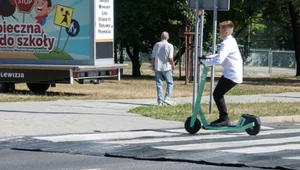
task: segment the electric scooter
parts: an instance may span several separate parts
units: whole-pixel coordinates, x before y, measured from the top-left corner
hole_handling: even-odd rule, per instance
[[[192,116],[187,118],[185,122],[185,128],[188,133],[193,134],[197,133],[201,128],[201,122],[203,124],[202,128],[205,130],[217,130],[236,131],[240,131],[244,130],[250,135],[257,135],[260,131],[261,127],[261,123],[259,117],[253,115],[247,114],[243,114],[236,125],[226,126],[213,126],[209,125],[207,121],[204,113],[202,109],[200,104],[202,96],[204,90],[204,86],[206,81],[207,75],[209,68],[204,65],[203,66],[203,71],[201,76],[201,80],[198,86],[198,91],[196,100],[194,105],[193,112]],[[198,113],[199,115],[201,121],[199,121],[197,117]]]

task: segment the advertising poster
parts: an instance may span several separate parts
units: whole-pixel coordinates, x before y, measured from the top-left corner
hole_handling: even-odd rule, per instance
[[[18,60],[24,60],[31,59],[36,61],[51,60],[62,60],[73,61],[92,60],[94,56],[91,53],[92,41],[93,37],[90,37],[91,25],[90,12],[89,12],[91,0],[0,0],[0,58],[4,58]]]
[[[113,54],[113,49],[114,29],[114,13],[113,0],[95,0],[95,18],[96,22],[95,31],[96,51],[96,59],[102,59],[109,58],[114,55]]]
[[[95,3],[95,13],[97,22],[96,23],[96,27],[95,32],[96,42],[113,42],[114,30],[113,26],[114,22],[113,13],[113,0],[96,0]]]

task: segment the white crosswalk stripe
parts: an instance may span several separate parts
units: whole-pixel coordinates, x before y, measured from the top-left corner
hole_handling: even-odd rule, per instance
[[[168,136],[173,136],[173,134],[169,133],[170,134],[166,133],[151,131],[140,131],[136,132],[115,132],[111,133],[95,134],[85,134],[65,135],[56,136],[44,137],[35,137],[36,139],[52,141],[53,142],[72,141],[81,141],[100,140],[110,140],[125,139],[129,139],[147,136],[148,137]]]
[[[294,157],[283,157],[283,159],[289,159],[296,160],[300,160],[300,156],[296,156]]]
[[[241,141],[221,142],[213,142],[207,143],[193,144],[168,146],[158,147],[154,147],[156,148],[170,150],[175,150],[179,151],[188,150],[198,150],[217,149],[221,149],[225,147],[251,147],[248,152],[247,152],[244,148],[245,152],[242,152],[242,149],[238,149],[241,151],[238,153],[247,153],[251,152],[254,153],[268,152],[272,152],[272,150],[264,149],[267,147],[261,148],[258,152],[258,148],[254,150],[252,146],[254,146],[258,144],[262,145],[267,144],[281,144],[291,142],[296,142],[300,141],[300,137],[291,137],[289,138],[280,138],[280,140],[276,139],[267,139],[253,140]],[[234,152],[233,150],[221,150],[223,151]],[[296,149],[300,149],[298,148],[293,148]],[[235,151],[238,152],[238,151],[239,150]]]
[[[219,133],[220,131],[207,130],[203,130],[196,135],[188,135],[186,131],[181,129],[179,130],[167,130],[163,132],[154,131],[148,130],[144,131],[118,132],[105,133],[85,134],[73,134],[52,136],[34,137],[36,139],[50,141],[54,142],[81,141],[97,141],[102,143],[129,144],[155,143],[161,142],[180,141],[200,140],[213,139],[230,138],[238,136],[250,136],[244,132],[234,132],[223,134]],[[255,142],[252,140],[222,143],[227,146],[229,145],[236,146],[245,146],[257,144],[278,144],[286,142],[295,142],[300,141],[300,137],[290,137],[292,138],[273,139],[269,139],[255,140]],[[300,133],[300,129],[282,129],[264,128],[272,130],[262,131],[259,134],[259,136],[273,135],[277,134],[294,133]],[[210,143],[212,149],[216,149],[218,143]],[[186,147],[187,151],[190,148],[197,148],[198,143],[193,145],[188,145],[192,147]],[[179,150],[186,150],[183,148],[187,145],[176,145],[177,148],[182,148]],[[172,149],[172,146],[167,146],[164,148]],[[204,145],[202,144],[198,147],[203,149]],[[163,147],[160,148],[163,149]]]
[[[126,138],[127,143],[131,143],[127,139],[134,139],[130,141],[133,143],[147,143],[169,141],[182,141],[194,139],[206,139],[229,138],[238,135],[249,136],[244,132],[236,132],[231,134],[233,135],[227,134],[222,134],[224,135],[216,134],[220,132],[220,131],[209,130],[201,131],[198,136],[190,136],[188,135],[180,137],[175,137],[184,134],[188,133],[183,129],[176,129],[174,130],[167,130],[163,132],[160,132],[148,130],[143,131],[119,132],[106,133],[86,134],[81,134],[61,135],[53,136],[33,137],[36,139],[45,140],[54,142],[73,141],[89,141],[104,140],[108,140],[114,143],[121,143],[126,141],[119,141]],[[141,138],[143,137],[157,137],[155,139],[149,139],[135,140],[135,138]],[[287,130],[273,130],[272,134],[285,132]],[[288,132],[300,132],[300,129],[293,129]],[[265,135],[270,134],[270,132],[261,132],[260,135]],[[201,136],[201,134],[215,134],[210,136]],[[262,129],[272,129],[274,128],[268,127],[262,127]],[[166,139],[166,137],[173,137],[170,139]],[[161,139],[157,138],[158,137],[162,137]],[[107,141],[102,143],[107,143]]]
[[[241,153],[250,154],[267,153],[277,152],[285,150],[299,150],[300,148],[300,144],[285,144],[283,145],[270,146],[258,147],[251,147],[247,148],[237,149],[221,150],[221,151],[226,152]]]

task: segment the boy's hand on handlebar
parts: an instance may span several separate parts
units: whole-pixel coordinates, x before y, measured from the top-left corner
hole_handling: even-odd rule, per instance
[[[200,64],[204,65],[203,64],[201,60],[206,59],[208,58],[204,55],[200,56],[202,57],[198,57],[199,64]]]
[[[203,54],[200,58],[199,56],[199,59],[206,59],[208,58],[204,55]]]

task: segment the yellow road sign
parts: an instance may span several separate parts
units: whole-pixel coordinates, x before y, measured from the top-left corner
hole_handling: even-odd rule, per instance
[[[56,24],[56,25],[68,28],[70,27],[72,17],[73,13],[73,8],[67,7],[68,6],[59,5],[59,3],[56,7],[56,11],[54,20],[54,24]]]

